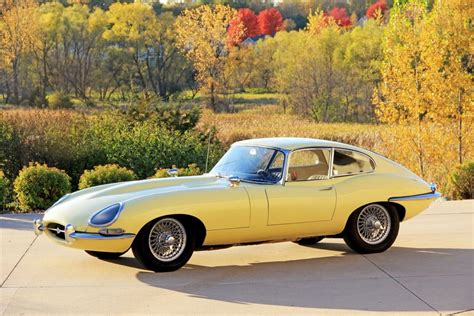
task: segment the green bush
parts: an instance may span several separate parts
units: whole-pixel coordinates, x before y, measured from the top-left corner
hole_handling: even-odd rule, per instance
[[[171,165],[184,166],[194,162],[203,169],[205,165],[207,153],[207,137],[191,130],[184,133],[176,131],[170,131],[150,120],[134,123],[114,115],[102,115],[91,123],[91,139],[99,140],[101,150],[109,163],[115,163],[133,170],[139,178],[146,178],[152,176],[158,168]],[[209,167],[216,162],[222,151],[220,144],[212,141],[209,152]]]
[[[99,185],[119,182],[126,181],[136,180],[137,178],[134,172],[128,169],[115,164],[110,164],[106,165],[95,166],[93,170],[85,170],[81,176],[79,182],[79,189],[83,189]]]
[[[56,201],[71,190],[70,177],[63,171],[56,168],[49,167],[45,164],[35,163],[23,168],[14,182],[14,190],[18,203],[19,209],[24,212],[35,210],[43,210],[48,208]]]
[[[202,174],[202,173],[199,167],[195,164],[191,164],[186,168],[178,168],[178,176],[193,176]],[[152,177],[153,178],[162,178],[171,177],[168,173],[168,169],[164,168],[159,168],[156,172]]]
[[[47,96],[47,100],[49,108],[54,109],[67,108],[71,108],[73,107],[73,103],[71,99],[68,95],[61,92],[53,92],[53,93]]]
[[[3,171],[0,170],[0,211],[5,210],[8,197],[9,189],[9,180],[4,176]]]
[[[474,162],[470,161],[459,166],[453,171],[449,177],[448,186],[448,191],[450,196],[455,199],[474,199]]]
[[[172,131],[178,131],[182,133],[191,130],[195,128],[201,116],[201,112],[200,107],[192,104],[177,103],[172,101],[168,102],[163,102],[154,98],[147,99],[139,99],[134,103],[128,107],[124,113],[130,119],[141,122],[148,120],[152,121],[161,126]]]

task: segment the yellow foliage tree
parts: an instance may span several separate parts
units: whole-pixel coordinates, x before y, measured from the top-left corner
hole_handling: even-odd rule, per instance
[[[473,142],[469,136],[472,125],[472,81],[472,24],[473,8],[462,0],[436,1],[432,12],[427,12],[425,0],[412,0],[405,4],[397,6],[392,10],[390,20],[386,28],[384,48],[384,61],[382,67],[382,82],[379,90],[374,95],[374,102],[377,106],[376,112],[380,121],[400,125],[399,134],[393,136],[393,144],[395,158],[412,168],[422,176],[443,185],[446,181],[445,175],[459,162],[473,158]]]
[[[234,48],[227,43],[236,41],[230,40],[227,30],[231,21],[236,17],[237,11],[228,6],[221,5],[211,6],[204,5],[194,8],[185,10],[177,19],[176,24],[176,41],[177,45],[184,53],[188,59],[192,62],[197,74],[196,78],[204,90],[209,94],[210,100],[209,104],[212,109],[216,111],[221,110],[221,106],[217,103],[217,96],[219,91],[223,85],[223,74],[229,58],[229,51]],[[232,33],[236,40],[241,37],[243,30],[243,26],[241,26],[241,33],[237,31],[236,25],[236,31]]]
[[[382,82],[379,93],[374,100],[377,106],[376,112],[380,120],[387,123],[400,123],[412,127],[406,129],[408,146],[416,149],[418,163],[416,169],[423,177],[425,173],[425,152],[424,144],[427,119],[426,115],[429,111],[429,105],[428,92],[424,84],[426,64],[422,58],[424,48],[422,38],[426,19],[426,7],[422,1],[412,1],[402,7],[394,8],[389,23],[386,28],[384,44],[384,53],[385,57],[382,67]]]
[[[317,9],[317,10],[309,14],[306,29],[309,33],[316,34],[320,34],[323,29],[328,28],[332,28],[335,30],[340,31],[341,27],[338,25],[336,20],[331,16],[326,16],[323,10]]]
[[[31,51],[37,38],[37,10],[38,6],[36,0],[4,0],[0,7],[0,53],[1,63],[8,66],[13,92],[13,103],[19,104],[20,100],[20,69],[22,58],[27,52]]]
[[[457,151],[457,161],[462,165],[464,158],[472,154],[474,142],[472,135],[474,105],[473,100],[473,85],[474,77],[472,72],[474,65],[474,51],[473,44],[474,26],[471,21],[474,16],[474,6],[468,1],[462,0],[436,1],[425,29],[426,35],[426,48],[422,57],[426,62],[426,82],[429,100],[433,107],[430,116],[436,121],[443,123],[454,142],[457,148],[452,148],[453,151]]]

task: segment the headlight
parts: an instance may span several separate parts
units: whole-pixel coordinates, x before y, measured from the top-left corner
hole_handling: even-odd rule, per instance
[[[118,203],[107,207],[104,209],[92,215],[89,221],[89,224],[93,226],[103,227],[111,224],[116,221],[120,213],[120,212],[123,208],[123,203]]]

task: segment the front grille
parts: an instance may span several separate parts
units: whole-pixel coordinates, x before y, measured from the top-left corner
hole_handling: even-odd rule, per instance
[[[65,227],[62,225],[55,223],[51,223],[47,225],[47,229],[51,234],[60,239],[64,240],[65,238]]]

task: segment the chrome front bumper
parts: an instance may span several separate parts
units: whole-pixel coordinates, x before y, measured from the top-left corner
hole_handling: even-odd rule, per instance
[[[71,224],[66,224],[63,231],[59,231],[64,233],[65,241],[68,243],[72,243],[77,240],[107,240],[128,239],[133,239],[135,236],[135,234],[126,233],[118,235],[105,235],[94,233],[76,232],[74,228]],[[35,235],[38,236],[42,234],[47,229],[40,218],[33,221],[33,226]]]

